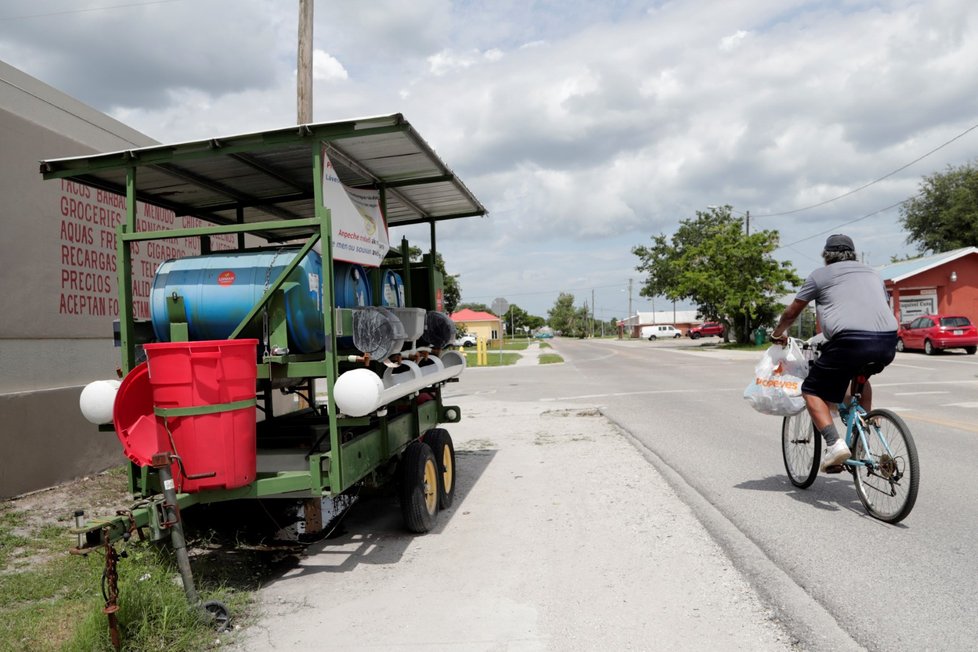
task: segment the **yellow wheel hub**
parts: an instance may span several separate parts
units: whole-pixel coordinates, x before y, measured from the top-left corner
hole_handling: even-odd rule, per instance
[[[437,473],[434,461],[429,459],[425,464],[424,471],[424,494],[425,504],[428,512],[432,514],[437,510],[438,495],[437,488]]]
[[[450,447],[446,445],[443,448],[443,457],[442,462],[444,470],[442,475],[443,487],[447,493],[453,485],[453,475],[454,471],[452,463],[452,457]]]

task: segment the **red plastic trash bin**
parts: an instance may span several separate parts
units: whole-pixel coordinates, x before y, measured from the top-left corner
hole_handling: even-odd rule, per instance
[[[178,491],[191,492],[209,489],[242,487],[253,482],[256,476],[256,417],[257,339],[155,343],[144,345],[155,414],[165,437],[172,437],[172,452],[179,456],[183,466],[174,465],[173,472]]]

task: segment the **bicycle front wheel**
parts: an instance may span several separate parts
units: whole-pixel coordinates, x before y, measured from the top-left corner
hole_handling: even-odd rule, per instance
[[[821,439],[806,409],[796,415],[785,417],[782,424],[782,449],[785,468],[792,485],[799,488],[807,488],[813,483],[818,473],[821,448]]]
[[[917,451],[909,428],[901,418],[891,411],[881,409],[868,412],[865,443],[861,437],[856,440],[853,452],[854,459],[867,463],[856,466],[854,475],[858,496],[871,516],[886,522],[896,523],[904,519],[913,509],[917,497],[919,481],[919,465]]]

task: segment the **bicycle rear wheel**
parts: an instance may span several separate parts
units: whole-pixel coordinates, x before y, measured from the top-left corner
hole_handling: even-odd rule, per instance
[[[806,409],[796,415],[784,417],[782,425],[782,450],[785,467],[790,481],[795,487],[806,488],[813,483],[818,473],[821,448],[821,439]]]
[[[866,435],[867,451],[861,438],[857,438],[854,446],[853,457],[859,460],[871,462],[872,466],[859,465],[853,468],[858,496],[871,516],[886,522],[896,523],[905,518],[913,508],[918,494],[919,476],[919,465],[916,447],[909,429],[903,420],[896,413],[881,409],[868,412],[867,421],[876,421],[876,425],[868,425]]]

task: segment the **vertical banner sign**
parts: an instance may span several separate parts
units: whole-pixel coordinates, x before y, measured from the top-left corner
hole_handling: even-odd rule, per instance
[[[379,191],[350,188],[341,183],[324,148],[323,155],[323,192],[324,204],[331,212],[334,260],[356,263],[368,267],[378,267],[389,249],[389,240],[386,222],[381,212]]]

